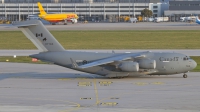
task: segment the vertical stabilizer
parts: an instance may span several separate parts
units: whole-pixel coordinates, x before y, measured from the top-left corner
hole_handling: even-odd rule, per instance
[[[200,24],[200,21],[198,16],[196,16],[196,23]]]
[[[31,40],[38,49],[45,52],[46,51],[65,51],[65,50],[61,45],[54,37],[45,27],[42,23],[41,21],[37,20],[29,20],[27,21],[20,22],[13,24],[13,25],[18,27],[24,34],[27,38]]]
[[[39,12],[40,10],[40,15],[46,15],[46,13],[42,6],[40,2],[36,3],[38,4]]]

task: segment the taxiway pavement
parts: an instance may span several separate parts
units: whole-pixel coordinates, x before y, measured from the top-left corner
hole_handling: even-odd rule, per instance
[[[200,56],[200,50],[198,49],[180,49],[182,50],[178,49],[156,49],[158,50],[154,49],[148,49],[144,50],[140,49],[134,49],[130,50],[126,49],[127,50],[68,50],[66,51],[85,52],[94,52],[98,53],[96,52],[101,53],[99,52],[112,53],[114,51],[116,53],[127,53],[132,52],[130,53],[139,52],[144,52],[148,51],[153,52],[173,52],[180,53],[184,54],[188,56]],[[0,56],[12,56],[16,55],[17,56],[28,56],[32,54],[36,54],[40,52],[39,50],[0,50]]]
[[[200,96],[199,98],[200,90],[200,73],[188,73],[188,78],[182,78],[182,74],[163,76],[150,76],[132,77],[120,79],[109,79],[96,75],[79,72],[54,65],[38,64],[10,63],[0,63],[0,112],[34,112],[38,111],[43,112],[108,112],[134,112],[132,111],[141,112],[200,112]]]
[[[177,22],[163,22],[159,23],[149,22],[140,22],[138,23],[86,23],[88,24],[80,23],[75,24],[61,25],[45,25],[48,30],[63,30],[61,31],[70,30],[198,30],[200,26],[199,25],[195,23]],[[18,28],[11,25],[12,24],[6,25],[8,24],[3,24],[1,25],[0,26],[0,30],[3,31],[8,31],[19,30]]]

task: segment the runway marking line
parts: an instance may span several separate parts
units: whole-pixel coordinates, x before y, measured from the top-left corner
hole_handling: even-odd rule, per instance
[[[98,94],[98,92],[96,84],[96,79],[92,80],[94,81],[93,84],[94,82],[94,87],[96,98],[96,105],[100,104],[99,103]]]
[[[99,82],[100,86],[110,86],[110,84],[114,83],[111,81],[101,81]]]
[[[114,97],[118,97],[119,98],[121,96],[125,95],[136,94],[144,92],[145,91],[137,91],[133,92],[120,93],[107,97],[103,98],[99,100],[99,103],[104,101],[108,99],[110,99]],[[154,89],[150,89],[151,91],[160,90],[165,90],[168,88],[156,89],[158,88]],[[167,89],[172,88],[177,88],[177,86],[172,86]],[[95,105],[97,104],[93,104],[89,106],[86,107],[88,107],[97,106]],[[184,85],[187,86],[194,86],[192,85]],[[83,108],[85,107],[81,107],[79,109]],[[148,84],[150,84],[149,82]],[[149,90],[149,89],[148,88],[148,90]]]
[[[117,97],[112,97],[109,99],[120,99]]]
[[[143,92],[145,91],[138,91],[134,92],[121,93],[114,95],[114,97],[118,97],[123,95],[127,95],[139,93]],[[100,99],[99,102],[99,103],[107,99],[109,99],[113,97],[113,94],[112,97],[108,97]],[[163,89],[149,89],[153,91],[156,90],[166,90],[166,88],[161,88]],[[177,88],[177,86],[172,86],[167,89],[172,88]],[[83,108],[85,107],[80,107],[75,109],[76,110]],[[192,85],[184,85],[187,86],[194,86]],[[95,106],[96,104],[92,105],[90,106]],[[105,103],[105,102],[104,101],[104,103]],[[116,103],[116,102],[115,101],[115,103]]]
[[[152,82],[154,83],[150,83],[156,85],[161,85],[165,83],[162,82]]]
[[[103,102],[105,103],[100,103],[100,105],[105,106],[114,106],[118,104],[117,102]]]
[[[93,82],[78,82],[78,84],[91,84]]]
[[[87,84],[79,84],[76,86],[91,86],[93,85]]]
[[[42,101],[40,100],[45,101],[55,101],[59,102],[70,103],[76,105],[76,107],[74,108],[72,108],[68,110],[62,110],[58,112],[62,112],[69,111],[80,109],[79,108],[82,106],[78,103],[65,100],[60,100],[48,99],[34,98],[30,98],[16,97],[10,97],[0,96],[1,97],[8,98],[12,98],[10,99],[15,98],[25,99],[28,100],[26,99],[33,100],[37,100]]]
[[[134,84],[138,85],[147,85],[149,83],[138,82]]]
[[[100,86],[110,86],[110,84],[100,84]]]
[[[79,98],[82,100],[86,100],[87,99],[91,100],[93,98]]]
[[[78,82],[78,85],[76,86],[92,86],[92,82]]]
[[[114,82],[108,81],[100,81],[99,84],[112,84]]]

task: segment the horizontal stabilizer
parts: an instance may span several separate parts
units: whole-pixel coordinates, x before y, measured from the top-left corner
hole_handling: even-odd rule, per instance
[[[21,24],[14,23],[13,25],[19,28],[22,27],[35,26],[38,24],[23,24],[25,25]],[[21,23],[21,22],[20,21],[20,23]]]

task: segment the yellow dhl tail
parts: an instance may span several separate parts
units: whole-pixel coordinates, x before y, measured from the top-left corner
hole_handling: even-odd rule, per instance
[[[36,3],[38,4],[39,12],[40,10],[40,15],[46,15],[47,14],[43,8],[40,2]]]

